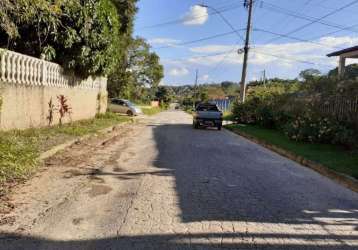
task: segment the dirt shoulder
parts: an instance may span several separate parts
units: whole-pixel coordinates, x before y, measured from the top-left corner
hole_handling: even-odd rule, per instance
[[[0,212],[0,233],[25,233],[31,230],[35,224],[42,224],[51,225],[52,217],[56,214],[55,218],[60,214],[66,213],[66,207],[75,199],[76,195],[86,189],[86,193],[89,198],[95,198],[112,191],[111,185],[106,185],[105,176],[100,173],[105,168],[111,167],[112,173],[123,171],[117,164],[117,160],[125,158],[129,158],[128,148],[133,138],[137,136],[143,126],[140,124],[127,124],[105,134],[95,135],[84,141],[78,142],[67,148],[61,152],[45,160],[34,177],[27,181],[12,188],[12,191],[7,195],[2,197]],[[71,219],[73,224],[78,224],[84,219],[79,217]],[[46,219],[46,223],[38,223]]]

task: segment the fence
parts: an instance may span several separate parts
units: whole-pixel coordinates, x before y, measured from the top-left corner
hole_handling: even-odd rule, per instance
[[[215,103],[219,108],[221,110],[225,112],[230,110],[232,101],[231,99],[215,99],[210,101],[214,102],[215,102]]]
[[[57,96],[64,95],[72,109],[71,117],[68,117],[67,122],[74,120],[86,119],[94,117],[98,112],[102,113],[106,111],[107,105],[107,79],[104,77],[81,79],[65,73],[63,68],[60,65],[11,51],[0,49],[0,129],[6,130],[11,129],[20,129],[32,127],[46,126],[50,101],[56,104]],[[53,118],[56,124],[57,117]]]
[[[326,115],[333,116],[339,120],[342,120],[347,118],[351,119],[352,118],[358,118],[358,96],[353,96],[353,97],[337,95],[336,96],[332,96],[325,98],[319,101],[320,102],[316,105],[317,107],[319,112]]]

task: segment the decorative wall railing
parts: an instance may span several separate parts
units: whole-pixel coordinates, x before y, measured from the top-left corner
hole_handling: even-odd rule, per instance
[[[67,88],[98,89],[106,90],[107,86],[107,81],[105,77],[90,78],[83,80],[65,74],[63,69],[60,65],[11,51],[2,49],[0,49],[0,80],[5,83],[12,84],[35,86],[43,86]]]

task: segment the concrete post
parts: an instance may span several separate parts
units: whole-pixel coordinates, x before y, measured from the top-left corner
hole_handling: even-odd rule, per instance
[[[345,64],[346,58],[341,56],[339,58],[338,74],[339,77],[342,77],[344,74],[345,68]]]

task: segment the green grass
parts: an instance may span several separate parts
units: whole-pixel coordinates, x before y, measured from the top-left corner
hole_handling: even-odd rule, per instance
[[[227,125],[226,127],[234,132],[239,130],[260,140],[269,143],[312,161],[323,164],[325,166],[337,172],[343,173],[358,179],[358,153],[355,151],[349,151],[342,147],[336,145],[322,144],[313,144],[293,141],[289,139],[281,132],[276,130],[266,129],[258,126],[248,125]]]
[[[224,112],[223,116],[223,120],[230,121],[234,121],[234,115],[229,111],[225,111],[227,112]]]
[[[52,127],[22,130],[14,130],[6,132],[0,132],[0,192],[1,194],[2,184],[26,177],[36,168],[38,164],[37,160],[40,153],[46,151],[54,146],[87,134],[93,134],[104,128],[112,126],[116,124],[130,120],[130,118],[111,113],[105,113],[107,114],[102,114],[93,119],[74,122],[70,124],[66,124],[62,126],[54,126]]]
[[[143,114],[151,116],[152,115],[154,115],[162,111],[163,111],[163,109],[159,107],[144,107],[142,108]]]

